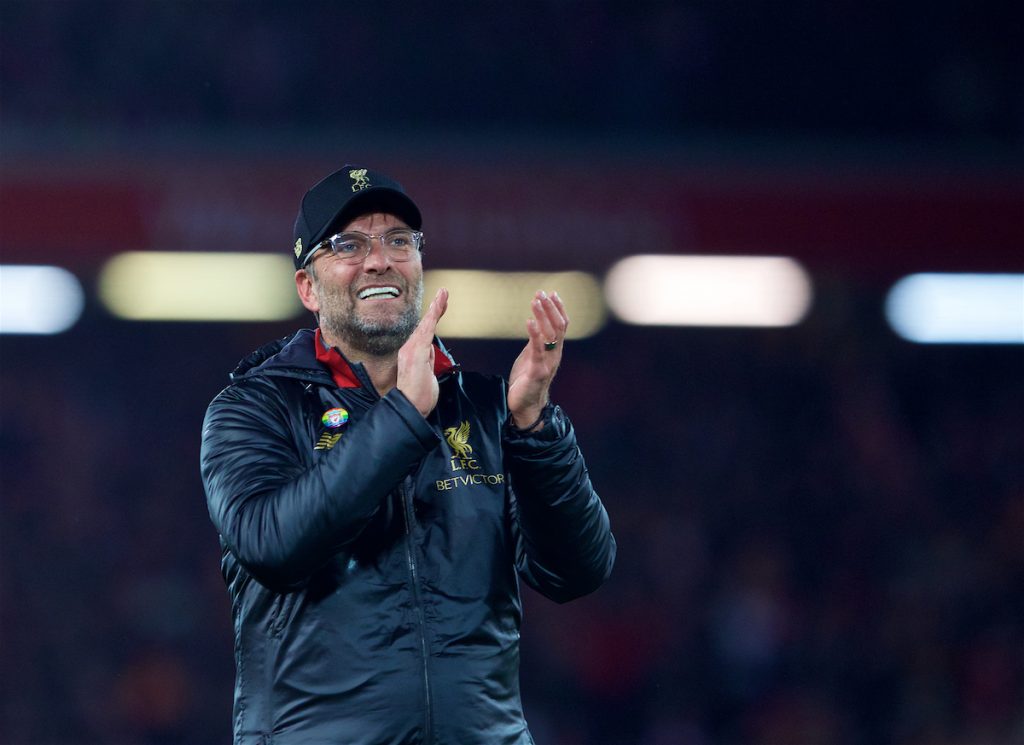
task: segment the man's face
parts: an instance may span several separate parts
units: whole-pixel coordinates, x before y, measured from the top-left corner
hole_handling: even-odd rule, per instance
[[[310,266],[311,271],[300,271],[296,276],[299,292],[305,306],[319,315],[319,324],[328,342],[376,356],[383,356],[396,352],[416,327],[422,307],[423,287],[422,261],[418,250],[410,261],[396,262],[386,256],[378,239],[373,238],[371,252],[361,264],[344,264],[328,250],[320,250]],[[355,219],[338,232],[356,231],[377,236],[395,228],[409,227],[402,221],[391,214],[373,213]],[[368,297],[365,293],[372,288],[392,288],[398,295],[377,293]]]

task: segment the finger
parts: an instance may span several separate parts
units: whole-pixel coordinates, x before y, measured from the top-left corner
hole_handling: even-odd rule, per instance
[[[561,337],[549,316],[549,307],[551,312],[555,312],[554,307],[546,294],[538,293],[532,304],[532,309],[540,331],[545,337],[544,341],[558,341]]]
[[[566,327],[565,318],[555,303],[553,297],[543,293],[540,298],[541,302],[541,306],[544,312],[545,320],[553,332],[549,339],[555,341],[563,339]]]
[[[535,318],[529,318],[526,323],[528,338],[526,348],[534,353],[540,353],[543,349],[543,343],[542,332]]]
[[[545,331],[539,321],[535,318],[527,321],[529,340],[526,347],[536,356],[537,361],[541,363],[544,368],[552,371],[559,366],[562,352],[562,341],[556,341],[556,348],[549,350],[546,345],[556,339],[550,330]]]
[[[443,316],[447,309],[449,296],[449,291],[445,288],[441,287],[438,291],[433,302],[436,311],[436,315],[438,320]]]
[[[417,327],[416,332],[423,336],[430,338],[434,336],[438,322],[446,311],[448,298],[448,292],[446,288],[440,288]]]
[[[563,330],[568,328],[569,323],[569,318],[563,302],[557,292],[553,292],[550,297],[561,319],[561,326]]]
[[[527,319],[527,330],[530,343],[542,343],[542,332],[536,319],[534,318]]]

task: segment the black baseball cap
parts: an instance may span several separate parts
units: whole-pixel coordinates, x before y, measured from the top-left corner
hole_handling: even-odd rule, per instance
[[[334,226],[341,227],[360,216],[372,212],[383,212],[397,216],[413,229],[419,230],[423,224],[420,211],[398,182],[387,176],[357,165],[347,165],[318,182],[303,197],[294,227],[294,243],[293,250],[296,269],[302,268],[315,246],[330,235]]]

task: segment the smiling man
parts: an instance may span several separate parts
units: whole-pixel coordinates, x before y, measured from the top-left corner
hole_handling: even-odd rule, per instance
[[[361,743],[532,744],[519,697],[520,579],[559,603],[596,589],[609,576],[616,554],[607,514],[592,486],[570,422],[548,396],[561,357],[569,317],[557,293],[536,292],[526,326],[527,342],[506,378],[461,371],[434,333],[450,298],[440,289],[423,315],[422,219],[418,207],[395,180],[362,167],[346,166],[318,183],[302,199],[294,236],[296,292],[319,326],[266,346],[243,359],[207,410],[202,438],[201,467],[210,514],[222,544],[222,570],[232,600],[236,671],[233,726],[235,744]]]
[[[390,355],[396,352],[416,327],[422,303],[422,264],[417,260],[423,234],[413,230],[399,218],[386,213],[374,213],[352,220],[343,232],[332,236],[321,244],[320,250],[309,252],[296,278],[298,291],[305,306],[318,315],[321,329],[328,344],[378,357]],[[373,252],[373,242],[380,239],[380,250]],[[317,275],[318,266],[323,277]]]

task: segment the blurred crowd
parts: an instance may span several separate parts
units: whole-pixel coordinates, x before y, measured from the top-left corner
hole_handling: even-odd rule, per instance
[[[563,134],[695,133],[803,137],[923,138],[937,144],[1019,145],[1024,127],[1024,74],[1019,63],[1020,8],[999,0],[896,3],[882,9],[856,2],[610,2],[535,0],[526,3],[456,2],[442,6],[386,0],[371,3],[215,1],[137,2],[133,0],[7,0],[0,4],[0,59],[6,119],[26,127],[87,126],[124,135],[172,125],[180,137],[239,124],[272,132],[281,127],[314,130],[340,125],[365,131],[455,128],[464,131],[559,131]]]
[[[919,347],[898,340],[863,310],[838,317],[822,309],[800,328],[772,331],[689,331],[611,326],[594,338],[570,344],[555,393],[574,421],[593,477],[610,511],[621,551],[613,579],[594,596],[560,607],[527,591],[523,644],[523,701],[537,741],[549,745],[875,744],[968,745],[1020,742],[1024,736],[1024,361],[1014,348]],[[137,743],[197,745],[229,740],[233,668],[230,614],[196,463],[201,416],[237,358],[288,326],[146,326],[95,317],[60,340],[4,338],[0,464],[2,477],[0,741],[7,743]],[[517,351],[514,342],[454,342],[454,354],[468,367],[504,371]]]

